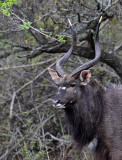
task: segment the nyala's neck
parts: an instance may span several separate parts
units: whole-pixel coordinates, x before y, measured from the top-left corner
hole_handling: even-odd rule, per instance
[[[88,86],[84,86],[84,89],[83,87],[81,92],[81,90],[79,90],[76,102],[75,102],[72,104],[68,105],[65,109],[66,116],[69,124],[71,126],[74,139],[81,147],[86,144],[87,144],[91,141],[92,141],[95,136],[96,135],[99,124],[102,114],[101,104],[100,101],[99,96],[96,96],[96,94],[92,92],[94,91]]]

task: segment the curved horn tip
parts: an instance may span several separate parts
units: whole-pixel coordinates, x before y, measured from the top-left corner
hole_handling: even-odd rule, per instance
[[[47,70],[50,70],[52,68],[48,67]]]
[[[69,25],[72,26],[71,22],[68,18]]]
[[[101,23],[102,19],[102,15],[99,20],[99,23]]]
[[[49,72],[54,69],[51,68],[48,68],[47,69]]]

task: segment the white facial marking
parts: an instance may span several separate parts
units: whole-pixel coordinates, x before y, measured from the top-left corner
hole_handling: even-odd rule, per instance
[[[59,109],[65,108],[65,105],[63,105],[59,103],[56,105],[52,105],[56,108],[61,108]]]
[[[69,102],[72,103],[74,101]]]
[[[56,106],[59,107],[63,104],[58,103]]]
[[[64,90],[67,88],[65,87],[60,88],[63,90]]]
[[[73,92],[76,93],[76,90]]]
[[[65,90],[67,88],[65,87],[59,87],[59,90]]]

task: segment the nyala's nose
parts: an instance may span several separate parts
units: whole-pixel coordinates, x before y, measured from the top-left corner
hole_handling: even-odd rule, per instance
[[[57,105],[60,101],[58,99],[54,99],[53,102],[54,105]]]

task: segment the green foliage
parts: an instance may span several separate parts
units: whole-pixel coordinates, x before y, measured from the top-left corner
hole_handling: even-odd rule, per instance
[[[122,25],[121,24],[120,29],[122,29]]]
[[[56,34],[55,36],[59,42],[64,43],[67,41],[65,40],[64,40],[62,36],[60,34]],[[45,37],[47,38],[53,36],[53,32],[48,32],[50,33],[46,36]],[[44,31],[44,28],[41,27],[40,30],[43,31]]]
[[[19,28],[23,29],[27,29],[28,30],[31,24],[31,22],[26,22],[28,23],[24,23],[24,24],[19,26]]]
[[[67,42],[65,41],[67,40],[64,40],[62,36],[58,34],[56,34],[56,37],[58,37],[58,40],[63,43]]]
[[[22,112],[23,115],[24,113],[24,115],[28,113],[26,112]]]
[[[48,153],[47,152],[47,147],[46,145],[45,149],[42,150],[37,152],[35,151],[34,150],[35,146],[36,148],[36,141],[32,141],[30,144],[22,146],[21,149],[20,153],[25,159],[26,160],[43,160],[44,159],[44,155],[45,157]],[[49,147],[48,150],[50,148],[51,149],[53,148]]]
[[[9,11],[12,6],[16,1],[17,0],[6,0],[3,2],[0,1],[0,13],[1,11],[4,15],[9,17],[10,16],[10,12]]]
[[[51,31],[49,35],[52,36],[53,34]]]
[[[31,22],[26,22],[28,23],[24,22],[24,24],[19,26],[19,28],[28,30],[30,28]],[[57,37],[59,42],[64,43],[67,41],[65,40],[64,40],[62,36],[59,34],[54,35]],[[53,36],[53,32],[49,32],[49,34],[45,36],[47,38]],[[40,30],[43,31],[44,31],[44,28],[40,27]]]
[[[44,31],[44,28],[40,28],[41,31]]]

